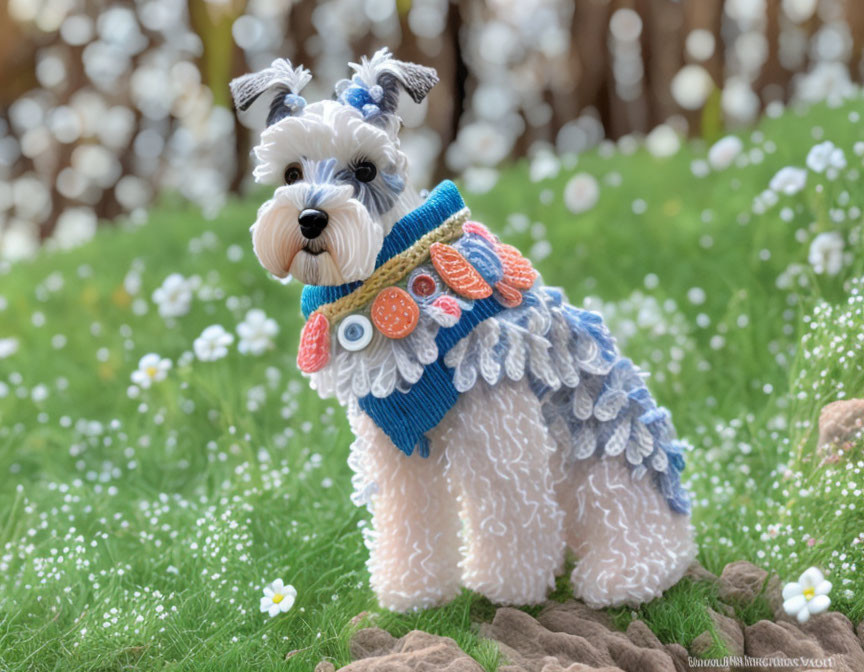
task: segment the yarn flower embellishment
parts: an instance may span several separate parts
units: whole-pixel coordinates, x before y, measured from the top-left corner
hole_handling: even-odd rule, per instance
[[[811,615],[819,614],[826,611],[832,602],[828,596],[833,584],[825,579],[819,568],[811,567],[802,574],[797,582],[793,582],[784,586],[782,594],[784,600],[783,607],[786,614],[795,616],[800,624],[808,621]]]
[[[295,588],[290,585],[285,585],[281,579],[278,579],[263,588],[264,595],[260,601],[260,611],[263,613],[268,613],[270,617],[275,617],[281,613],[285,613],[291,609],[296,599],[297,593]]]

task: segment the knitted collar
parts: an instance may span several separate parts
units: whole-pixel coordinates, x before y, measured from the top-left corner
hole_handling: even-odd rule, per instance
[[[350,295],[372,281],[381,268],[399,255],[403,254],[423,239],[429,244],[436,241],[434,233],[444,225],[459,219],[458,225],[467,220],[468,211],[455,183],[445,180],[432,190],[423,204],[396,222],[384,240],[375,264],[376,272],[366,281],[358,281],[336,286],[319,286],[305,285],[301,295],[301,311],[306,319],[317,310]],[[448,232],[442,230],[438,241],[442,243]],[[464,217],[453,217],[464,212]]]

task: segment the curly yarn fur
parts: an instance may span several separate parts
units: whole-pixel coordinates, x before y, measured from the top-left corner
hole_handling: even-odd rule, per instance
[[[591,606],[636,605],[656,597],[681,577],[695,554],[687,493],[680,481],[685,445],[676,438],[669,414],[654,401],[638,368],[620,354],[600,315],[570,305],[560,290],[544,286],[528,260],[478,223],[464,221],[469,214],[453,183],[440,184],[424,201],[408,184],[408,162],[399,145],[397,107],[401,90],[420,103],[438,79],[434,69],[395,60],[386,49],[352,66],[353,76],[336,84],[335,99],[308,104],[299,94],[311,75],[285,60],[231,83],[237,109],[248,109],[259,98],[271,100],[267,126],[256,149],[256,180],[276,187],[252,226],[253,249],[264,267],[280,278],[289,274],[305,284],[301,305],[312,326],[301,339],[299,363],[321,396],[334,396],[347,410],[355,438],[349,458],[355,492],[351,499],[372,511],[372,526],[365,532],[371,585],[383,607],[404,612],[445,603],[466,586],[501,604],[541,603],[563,567],[567,547],[578,557],[571,578],[575,592]],[[369,304],[388,291],[403,298],[387,304],[392,313],[371,314]],[[300,227],[305,211],[312,209],[320,228]]]

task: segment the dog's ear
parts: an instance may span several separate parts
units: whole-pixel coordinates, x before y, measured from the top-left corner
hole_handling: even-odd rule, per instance
[[[230,88],[235,107],[240,112],[245,112],[265,93],[272,93],[266,123],[269,126],[288,116],[300,114],[306,105],[305,99],[299,95],[301,91],[312,78],[311,72],[302,66],[294,67],[288,59],[277,59],[272,62],[271,66],[260,71],[242,76],[231,81]]]
[[[430,90],[439,80],[435,69],[421,65],[394,60],[388,48],[382,48],[370,58],[363,57],[360,63],[348,64],[355,72],[351,79],[338,82],[335,90],[338,101],[361,110],[366,118],[371,121],[382,115],[392,115],[396,113],[400,89],[404,89],[416,103],[421,103]]]

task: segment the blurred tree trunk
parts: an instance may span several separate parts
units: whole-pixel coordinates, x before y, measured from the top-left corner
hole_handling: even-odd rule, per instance
[[[683,64],[684,19],[681,4],[675,0],[640,0],[640,13],[644,22],[643,57],[646,72],[645,83],[649,103],[648,122],[652,127],[681,112],[671,93],[670,83]]]
[[[754,83],[754,90],[760,98],[763,105],[774,100],[783,100],[786,96],[792,75],[792,73],[783,67],[780,60],[780,40],[781,28],[780,24],[781,6],[780,0],[767,0],[766,23],[765,35],[767,43],[767,55],[759,76]]]

